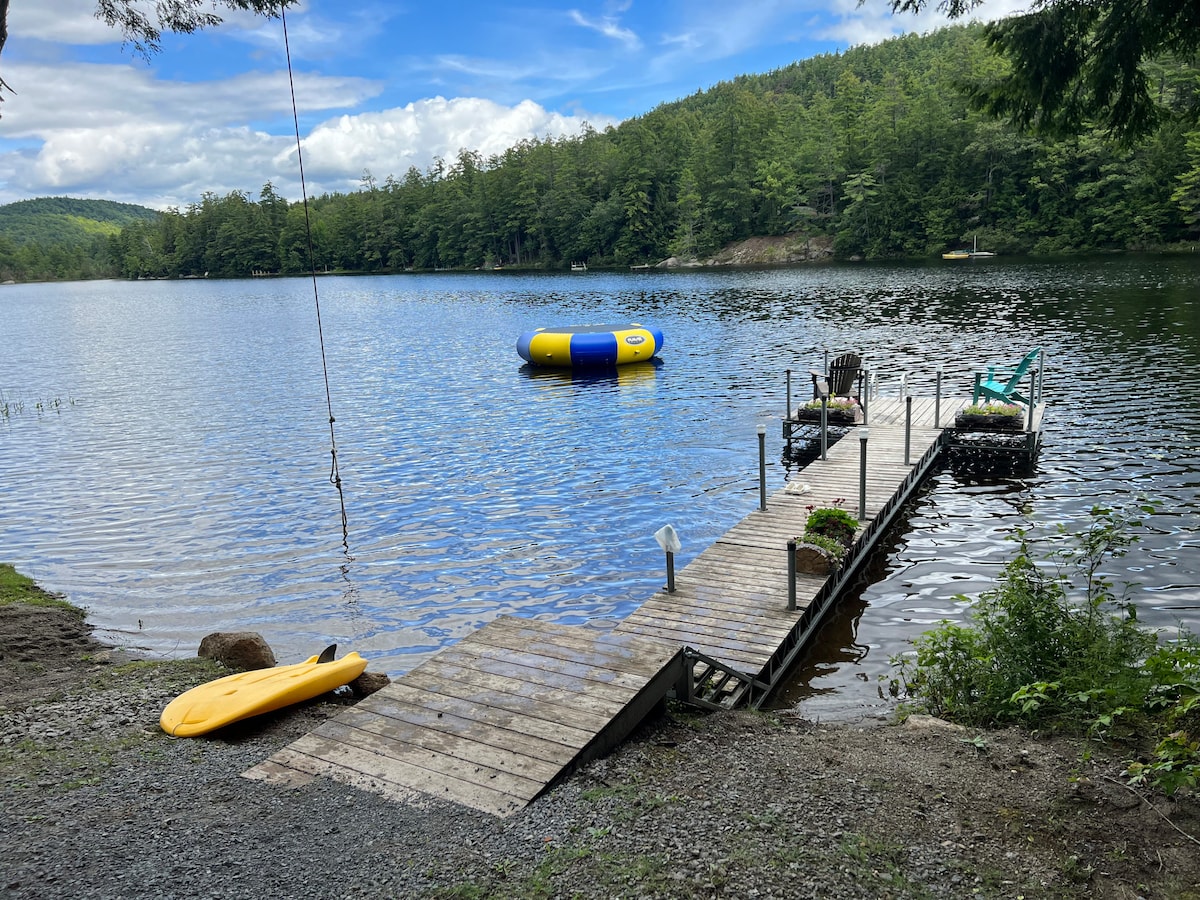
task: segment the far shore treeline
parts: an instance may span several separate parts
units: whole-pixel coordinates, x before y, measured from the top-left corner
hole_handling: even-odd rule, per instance
[[[971,109],[959,87],[1005,66],[984,46],[982,26],[972,25],[816,57],[767,74],[740,77],[605,130],[568,138],[529,140],[487,159],[467,150],[422,170],[393,174],[364,172],[357,192],[314,197],[308,205],[317,270],[368,272],[514,266],[557,269],[579,260],[594,266],[652,263],[670,256],[703,259],[731,242],[754,236],[798,234],[831,242],[835,258],[927,257],[978,240],[979,248],[1005,254],[1164,249],[1186,245],[1200,237],[1200,132],[1170,120],[1147,138],[1123,146],[1096,130],[1063,141],[1032,137]],[[43,242],[15,245],[0,235],[0,279],[78,278],[104,274],[130,278],[302,273],[310,270],[304,208],[279,196],[269,181],[255,198],[242,192],[205,196],[184,209],[125,224],[118,233],[57,256]],[[1165,102],[1193,103],[1200,67],[1161,60],[1145,68]]]

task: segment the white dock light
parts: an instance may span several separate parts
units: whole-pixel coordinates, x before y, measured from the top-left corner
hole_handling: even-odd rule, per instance
[[[682,547],[680,540],[673,526],[668,523],[655,532],[654,537],[665,553],[666,557],[667,580],[666,591],[671,594],[675,591],[674,572],[674,554],[681,551]]]

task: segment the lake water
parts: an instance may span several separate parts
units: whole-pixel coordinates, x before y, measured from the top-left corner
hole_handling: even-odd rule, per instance
[[[968,394],[974,367],[1045,347],[1049,402],[1045,447],[1031,475],[981,480],[943,470],[908,507],[853,596],[844,602],[780,700],[827,719],[886,706],[878,685],[890,659],[933,622],[964,617],[963,595],[986,589],[1013,550],[1009,537],[1018,527],[1084,523],[1093,504],[1124,504],[1140,493],[1161,502],[1142,547],[1121,561],[1117,580],[1137,580],[1142,622],[1160,628],[1200,624],[1200,257],[836,266],[728,272],[420,275],[319,279],[319,297],[348,527],[343,536],[338,494],[329,481],[330,434],[312,285],[305,279],[20,285],[0,287],[0,557],[85,607],[105,639],[160,655],[188,656],[211,630],[261,631],[283,662],[296,661],[335,641],[372,659],[372,669],[399,674],[502,613],[608,629],[663,583],[663,559],[652,532],[670,522],[684,541],[678,569],[758,504],[756,425],[767,424],[769,489],[782,487],[790,471],[779,440],[787,368],[797,372],[797,392],[825,351],[863,350],[890,394],[905,370],[914,394],[932,394],[939,363],[947,393]],[[599,377],[530,371],[514,352],[519,333],[543,325],[632,321],[655,323],[667,337],[661,363]]]

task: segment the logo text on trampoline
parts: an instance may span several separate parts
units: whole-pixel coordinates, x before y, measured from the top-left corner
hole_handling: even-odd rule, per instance
[[[624,340],[628,345],[638,345],[645,342],[645,337],[641,335],[627,335]]]

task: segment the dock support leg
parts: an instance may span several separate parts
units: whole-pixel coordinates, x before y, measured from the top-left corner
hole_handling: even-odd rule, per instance
[[[906,401],[905,439],[904,462],[905,467],[911,465],[910,459],[911,449],[912,406],[912,397],[907,395]]]
[[[940,428],[940,408],[942,385],[943,367],[939,365],[936,371],[935,411],[934,424],[934,428]]]
[[[828,424],[828,397],[824,395],[821,399],[821,422],[820,424],[821,460],[827,460],[828,436],[827,432]]]
[[[787,542],[788,570],[788,603],[787,607],[788,611],[795,611],[796,607],[796,561],[795,556],[796,546],[796,541],[793,539]]]
[[[757,430],[759,457],[759,482],[760,502],[759,507],[760,511],[765,511],[767,507],[766,469],[765,446],[765,438],[766,426],[761,423],[757,425]]]
[[[859,427],[858,432],[860,443],[860,474],[859,497],[859,520],[864,522],[867,518],[866,509],[867,453],[868,427]]]

